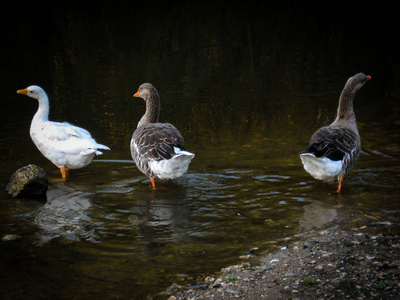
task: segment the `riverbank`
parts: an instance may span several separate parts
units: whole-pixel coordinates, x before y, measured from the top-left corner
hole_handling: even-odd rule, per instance
[[[304,233],[300,239],[272,253],[253,258],[238,265],[225,268],[217,275],[208,277],[198,285],[190,287],[185,287],[174,284],[165,292],[169,300],[197,299],[347,299],[400,299],[400,213],[396,212],[389,214],[380,215],[376,213],[369,215],[360,211],[346,212],[344,216],[333,225],[327,228]]]

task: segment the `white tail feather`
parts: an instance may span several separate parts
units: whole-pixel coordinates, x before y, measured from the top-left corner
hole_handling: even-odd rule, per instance
[[[340,173],[342,169],[343,163],[342,161],[334,161],[329,159],[325,157],[321,158],[318,158],[314,155],[310,153],[302,153],[300,157],[304,166],[304,169],[312,176],[316,179],[322,180],[331,181],[337,178]]]
[[[178,148],[174,148],[176,155],[172,158],[168,160],[154,161],[150,162],[150,167],[152,171],[156,174],[158,178],[163,179],[174,179],[181,176],[187,172],[189,165],[195,154],[191,153],[187,151],[182,151]]]

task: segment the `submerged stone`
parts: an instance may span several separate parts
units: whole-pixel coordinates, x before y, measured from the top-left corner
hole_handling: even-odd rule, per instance
[[[40,167],[34,164],[30,164],[21,168],[14,172],[6,188],[9,194],[14,197],[22,197],[45,198],[48,185],[48,181],[46,172]]]

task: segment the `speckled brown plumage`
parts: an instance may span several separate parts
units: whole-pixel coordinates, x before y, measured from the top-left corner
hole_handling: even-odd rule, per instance
[[[166,123],[147,123],[136,129],[132,137],[131,152],[132,156],[140,171],[150,178],[155,178],[158,176],[150,169],[149,162],[152,161],[166,160],[170,159],[176,155],[174,148],[178,148],[181,150],[185,150],[183,137],[179,131],[172,124]]]
[[[155,189],[155,178],[166,179],[173,179],[182,175],[187,171],[189,163],[195,154],[189,152],[185,149],[183,136],[176,127],[169,123],[159,123],[158,120],[160,109],[160,102],[158,93],[154,87],[149,83],[145,83],[140,86],[138,92],[133,96],[143,98],[146,102],[146,112],[138,123],[138,127],[133,134],[130,147],[132,157],[140,171],[150,178],[154,189]]]
[[[361,142],[359,133],[357,128],[356,119],[353,107],[353,101],[356,93],[371,77],[367,76],[362,73],[359,73],[348,79],[340,97],[336,120],[330,125],[319,129],[313,134],[309,143],[305,151],[301,152],[300,154],[305,170],[311,174],[315,178],[330,181],[335,177],[339,179],[339,184],[337,192],[341,192],[341,186],[344,176],[350,172],[358,160],[361,148]]]

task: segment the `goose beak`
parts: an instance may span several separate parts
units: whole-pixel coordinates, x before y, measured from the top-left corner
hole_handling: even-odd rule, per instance
[[[139,91],[138,91],[132,96],[137,97],[141,97],[139,95]]]
[[[372,77],[369,75],[366,76],[366,81],[370,80]]]
[[[27,95],[27,88],[19,90],[17,90],[17,93],[20,94]]]

